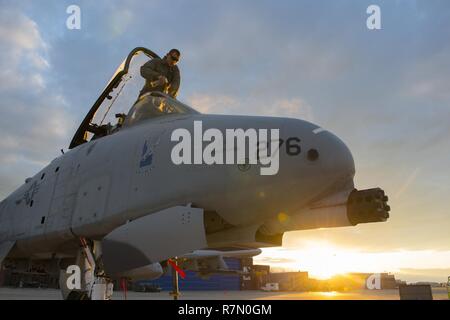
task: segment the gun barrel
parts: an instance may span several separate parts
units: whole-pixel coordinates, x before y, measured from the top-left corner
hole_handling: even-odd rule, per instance
[[[383,190],[379,188],[372,188],[374,189],[360,190],[354,190],[349,196],[347,204],[347,216],[351,224],[354,225],[361,223],[380,222],[386,221],[389,217],[390,206],[387,204],[388,198]]]

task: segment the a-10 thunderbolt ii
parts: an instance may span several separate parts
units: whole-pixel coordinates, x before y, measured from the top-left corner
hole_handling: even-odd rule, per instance
[[[0,261],[6,267],[27,268],[34,263],[61,270],[60,282],[64,298],[109,298],[111,293],[111,279],[119,278],[138,279],[153,279],[162,275],[168,262],[178,261],[181,267],[209,252],[205,257],[211,259],[211,250],[227,247],[246,250],[282,245],[283,234],[288,231],[353,226],[362,223],[387,221],[390,209],[384,191],[379,188],[364,190],[355,189],[353,181],[355,169],[351,152],[340,139],[328,131],[310,122],[290,118],[204,114],[162,93],[151,93],[137,99],[144,80],[140,75],[140,67],[146,62],[159,56],[147,49],[137,47],[127,56],[82,122],[71,141],[69,148],[0,203]],[[271,173],[261,174],[269,162],[251,161],[248,154],[235,163],[223,160],[212,163],[198,158],[199,150],[207,149],[208,141],[223,142],[230,129],[242,129],[243,133],[270,130],[274,135],[257,135],[258,152],[267,147],[266,154],[270,157],[276,143],[278,163]],[[178,142],[173,139],[177,128],[194,136],[194,149],[180,151],[178,156],[184,159],[194,157],[193,163],[174,161],[173,154],[183,135],[178,135]],[[236,149],[233,144],[210,154],[216,158]],[[61,281],[76,273],[77,265],[82,275],[78,288],[75,281]],[[249,133],[243,142],[250,151],[251,137]],[[211,134],[199,142],[197,136],[209,130]],[[223,269],[220,263],[212,268]],[[73,273],[65,272],[70,267]]]

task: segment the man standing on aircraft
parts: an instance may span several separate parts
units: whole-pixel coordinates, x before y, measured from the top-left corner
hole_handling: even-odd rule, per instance
[[[163,59],[155,58],[145,63],[140,70],[142,77],[146,79],[146,82],[140,93],[139,97],[146,93],[155,91],[167,93],[174,98],[177,96],[180,84],[180,73],[177,64],[180,58],[180,51],[177,49],[171,49],[164,57]]]

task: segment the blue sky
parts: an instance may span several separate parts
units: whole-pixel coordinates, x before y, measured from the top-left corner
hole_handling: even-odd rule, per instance
[[[340,136],[353,152],[357,171],[355,181],[358,189],[380,186],[391,196],[392,215],[388,223],[333,230],[294,232],[285,236],[286,247],[302,248],[303,240],[316,240],[364,252],[435,252],[437,259],[450,251],[450,214],[448,210],[450,185],[450,2],[443,0],[341,1],[169,1],[10,1],[0,0],[0,198],[4,197],[58,154],[61,148],[67,148],[74,131],[120,62],[133,47],[145,46],[162,55],[173,46],[181,50],[182,84],[179,99],[207,112],[233,114],[260,114],[303,118],[314,122]],[[372,3],[381,7],[382,30],[371,31],[366,28],[366,9]],[[67,17],[66,9],[71,3],[81,7],[81,30],[68,30],[65,25]],[[450,258],[446,258],[448,266],[434,266],[450,270]]]

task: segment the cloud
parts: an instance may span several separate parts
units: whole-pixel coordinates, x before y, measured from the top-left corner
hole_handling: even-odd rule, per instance
[[[450,98],[450,84],[449,80],[450,76],[450,62],[448,58],[450,53],[450,45],[449,47],[443,48],[437,52],[430,55],[417,63],[414,68],[412,68],[405,73],[405,85],[402,92],[405,96],[413,98],[431,99],[436,102],[443,101],[448,101]]]
[[[407,190],[415,181],[416,180],[418,175],[420,172],[420,168],[416,168],[407,178],[406,180],[397,191],[394,195],[394,198],[398,198],[402,196]]]
[[[229,112],[230,109],[238,109],[241,105],[238,99],[225,95],[214,95],[194,93],[187,98],[188,103],[199,111],[203,113],[224,113]]]
[[[11,160],[19,158],[29,159],[30,163],[34,163],[43,166],[48,161],[50,156],[60,149],[67,145],[62,141],[67,141],[69,130],[73,127],[70,122],[71,116],[65,109],[66,105],[64,99],[60,96],[49,96],[34,100],[33,105],[23,104],[17,99],[13,109],[3,112],[4,116],[0,118],[0,132],[3,138],[0,141],[0,147],[3,155],[0,159],[0,161]]]
[[[258,258],[258,263],[274,264],[278,264],[293,263],[298,262],[294,259],[279,257],[278,258],[268,257],[267,256],[265,257]]]
[[[41,90],[45,88],[45,82],[40,72],[49,68],[49,63],[45,57],[47,48],[47,44],[43,40],[39,31],[36,23],[22,14],[9,10],[2,10],[0,13],[0,46],[2,49],[0,53],[0,91],[3,92],[20,88],[30,90]]]
[[[34,174],[58,154],[58,150],[68,145],[69,134],[73,131],[72,115],[68,110],[68,105],[64,98],[55,89],[47,86],[47,79],[51,66],[46,56],[49,47],[43,38],[36,23],[25,14],[12,10],[1,10],[0,15],[0,110],[1,114],[0,121],[0,179],[0,196],[5,196],[21,183],[26,176]]]
[[[295,98],[278,98],[266,99],[266,97],[256,98],[257,97],[244,98],[240,98],[222,94],[207,94],[195,93],[187,97],[187,102],[196,109],[202,113],[221,114],[239,114],[256,115],[300,118],[309,121],[313,121],[314,119],[312,107],[299,97]]]
[[[450,268],[434,268],[428,269],[406,268],[401,268],[400,271],[395,273],[397,279],[400,279],[409,283],[414,282],[422,281],[429,282],[434,282],[445,283],[450,274]]]
[[[313,110],[311,106],[300,98],[294,98],[290,99],[283,99],[277,100],[267,107],[263,105],[263,113],[269,115],[273,115],[300,118],[309,121],[314,121]]]
[[[122,8],[122,10],[112,12],[110,16],[109,27],[110,32],[108,32],[108,36],[112,38],[117,37],[119,37],[125,34],[125,33],[130,30],[128,29],[133,19],[133,14],[130,10],[126,8]]]

